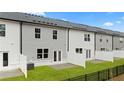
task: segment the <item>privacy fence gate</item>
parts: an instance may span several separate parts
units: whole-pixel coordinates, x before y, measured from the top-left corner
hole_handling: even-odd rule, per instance
[[[104,81],[112,79],[112,78],[122,74],[124,74],[124,65],[119,65],[121,66],[117,66],[112,68],[107,69],[92,73],[88,74],[82,75],[75,77],[64,80],[67,81]]]

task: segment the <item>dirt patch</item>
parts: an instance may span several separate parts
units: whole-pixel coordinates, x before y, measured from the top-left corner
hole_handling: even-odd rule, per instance
[[[120,75],[111,79],[113,81],[124,81],[124,74]]]

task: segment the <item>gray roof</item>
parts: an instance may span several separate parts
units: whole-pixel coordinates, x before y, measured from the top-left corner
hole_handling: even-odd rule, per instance
[[[122,32],[114,31],[110,30],[97,27],[95,27],[87,25],[82,24],[74,23],[67,21],[56,19],[46,17],[34,15],[32,14],[23,13],[15,12],[0,12],[0,18],[5,19],[13,20],[18,21],[27,22],[39,24],[48,25],[57,26],[67,28],[76,29],[89,31],[99,33],[113,35],[120,36],[124,36],[124,33]]]

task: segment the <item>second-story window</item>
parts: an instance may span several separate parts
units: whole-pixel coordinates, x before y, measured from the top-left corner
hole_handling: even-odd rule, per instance
[[[120,38],[120,43],[123,43],[123,38]]]
[[[90,34],[84,34],[84,41],[90,41]]]
[[[35,28],[35,38],[36,38],[40,39],[41,35],[40,37],[41,31],[41,29],[39,28]]]
[[[53,30],[53,39],[55,39],[56,41],[57,37],[57,30]]]
[[[100,39],[100,42],[102,42],[102,39]]]
[[[0,36],[5,37],[5,33],[6,27],[5,29],[5,24],[0,24]]]

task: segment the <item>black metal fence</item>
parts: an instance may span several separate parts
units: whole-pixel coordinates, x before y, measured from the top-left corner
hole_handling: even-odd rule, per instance
[[[114,77],[115,77],[121,74],[124,74],[124,65],[119,65],[121,66],[117,66],[112,68],[107,69],[92,73],[79,76],[67,79],[64,81],[105,81],[113,78]]]

